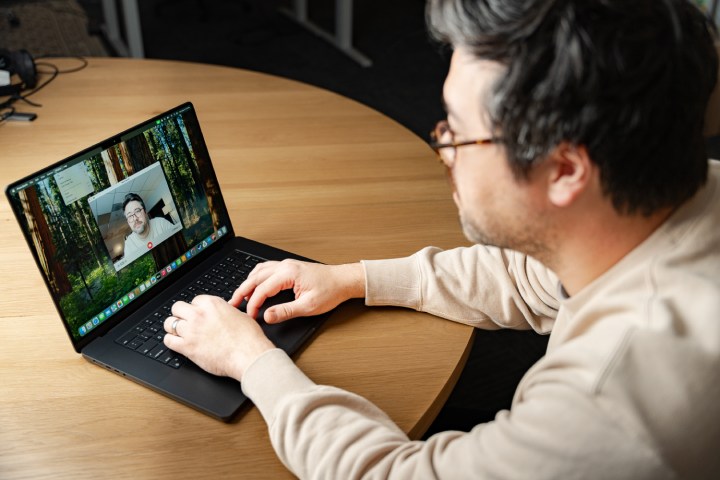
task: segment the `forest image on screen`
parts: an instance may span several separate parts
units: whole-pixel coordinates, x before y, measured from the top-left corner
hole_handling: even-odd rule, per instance
[[[223,208],[216,208],[222,201],[215,176],[201,174],[211,169],[196,118],[192,112],[181,112],[164,118],[125,140],[62,170],[43,176],[11,197],[21,212],[20,219],[29,233],[33,247],[55,298],[58,302],[74,338],[80,337],[79,328],[128,293],[147,283],[148,279],[228,222]],[[162,166],[163,183],[169,187],[170,203],[166,195],[165,207],[156,206],[155,215],[166,215],[169,220],[181,223],[183,228],[119,270],[113,267],[113,259],[101,232],[102,216],[91,210],[88,198],[117,188],[157,162]],[[122,210],[122,206],[115,203],[107,212]],[[153,205],[145,205],[149,211]]]

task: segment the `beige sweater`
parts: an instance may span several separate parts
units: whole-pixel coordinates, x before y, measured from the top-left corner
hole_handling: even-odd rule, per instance
[[[547,355],[529,370],[518,387],[510,411],[500,412],[492,423],[480,424],[469,433],[443,432],[424,442],[409,440],[386,415],[364,399],[345,391],[311,382],[280,349],[267,352],[246,371],[242,387],[267,420],[274,449],[286,466],[301,478],[404,478],[611,479],[720,478],[720,163],[712,161],[708,185],[633,252],[572,298],[563,298],[557,279],[537,262],[517,253],[479,246],[445,251],[429,248],[405,259],[365,262],[368,305],[388,304],[405,306],[483,328],[532,328],[539,332],[551,332]]]

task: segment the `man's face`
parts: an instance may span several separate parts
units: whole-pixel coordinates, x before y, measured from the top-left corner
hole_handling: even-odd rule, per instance
[[[148,223],[147,215],[141,203],[137,201],[130,201],[125,207],[124,214],[129,225],[132,231],[142,236],[147,229]]]
[[[460,220],[466,236],[471,242],[518,250],[533,255],[541,252],[543,235],[547,234],[539,208],[542,204],[542,189],[538,188],[532,174],[530,180],[516,180],[507,162],[505,150],[501,143],[457,147],[452,163],[444,159],[449,168],[453,187],[453,198],[459,210]],[[449,73],[444,84],[443,95],[448,114],[448,124],[453,133],[455,142],[501,137],[503,132],[492,132],[484,110],[485,100],[491,93],[492,86],[505,69],[497,62],[478,60],[462,48],[458,48],[453,55]],[[449,135],[441,142],[448,142]]]

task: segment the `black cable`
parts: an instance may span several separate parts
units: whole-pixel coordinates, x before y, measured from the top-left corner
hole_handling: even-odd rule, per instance
[[[42,104],[36,103],[26,98],[33,95],[48,85],[60,74],[73,73],[81,70],[87,67],[88,61],[84,57],[76,56],[69,57],[80,60],[81,64],[80,66],[64,70],[60,70],[56,65],[48,62],[35,62],[35,66],[45,67],[49,67],[52,71],[46,71],[40,70],[36,73],[43,74],[48,74],[51,76],[27,93],[11,95],[9,98],[0,104],[0,111],[7,110],[8,112],[0,114],[0,124],[6,123],[8,118],[13,114],[15,110],[13,106],[17,101],[22,101],[34,107],[42,107]],[[41,56],[36,59],[54,58],[50,56]]]
[[[43,74],[50,74],[50,77],[42,83],[26,94],[20,95],[18,99],[23,101],[33,106],[37,107],[41,107],[43,105],[27,100],[27,97],[33,95],[42,89],[49,84],[60,74],[60,70],[54,65],[49,63],[43,62],[36,62],[35,65],[49,67],[53,69],[51,72],[38,71],[38,73]]]
[[[88,61],[83,57],[78,56],[68,57],[80,60],[81,65],[77,67],[65,70],[61,70],[54,64],[46,62],[35,62],[36,67],[38,66],[45,67],[49,67],[53,70],[49,72],[39,70],[38,73],[43,74],[50,74],[51,76],[43,83],[34,88],[33,90],[28,93],[21,96],[21,99],[27,102],[26,98],[34,94],[49,84],[60,74],[73,73],[81,70],[87,67]],[[41,56],[36,59],[56,58],[58,57],[45,56]],[[34,106],[40,106],[39,104]]]
[[[34,58],[37,60],[52,58],[73,58],[79,60],[82,64],[79,66],[71,69],[65,70],[58,70],[58,74],[73,73],[82,70],[88,66],[88,60],[81,56],[68,56],[46,55],[42,55]],[[53,65],[51,66],[57,69],[56,65],[48,64],[46,65]],[[40,65],[37,62],[36,65]]]

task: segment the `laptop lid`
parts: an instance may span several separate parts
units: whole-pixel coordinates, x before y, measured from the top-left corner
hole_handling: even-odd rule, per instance
[[[49,290],[75,350],[79,352],[84,346],[122,321],[171,283],[179,271],[186,271],[221,247],[234,234],[193,106],[186,103],[114,136],[8,186],[6,194]]]

